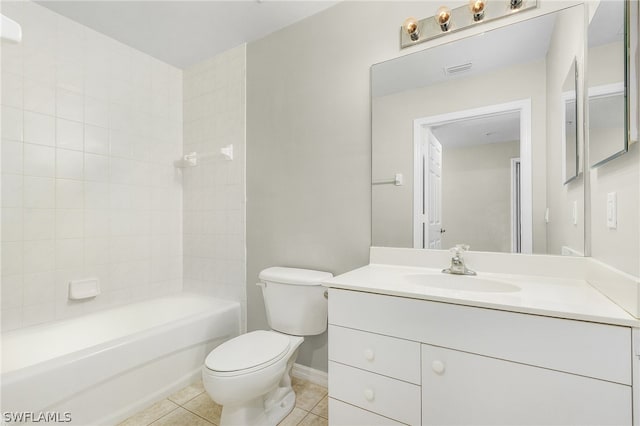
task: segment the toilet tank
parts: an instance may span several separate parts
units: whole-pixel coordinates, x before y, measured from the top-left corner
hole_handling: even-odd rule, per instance
[[[333,277],[331,273],[305,269],[278,267],[270,267],[260,272],[259,277],[261,282],[257,284],[262,288],[268,322],[271,329],[291,335],[306,336],[321,334],[327,329],[327,300],[324,295],[326,288],[321,285],[323,281]]]

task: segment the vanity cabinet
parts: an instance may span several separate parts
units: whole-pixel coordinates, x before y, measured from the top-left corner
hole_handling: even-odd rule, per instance
[[[632,369],[631,328],[627,327],[549,317],[331,288],[329,292],[329,370],[330,425],[381,424],[474,424],[537,425],[632,424]]]

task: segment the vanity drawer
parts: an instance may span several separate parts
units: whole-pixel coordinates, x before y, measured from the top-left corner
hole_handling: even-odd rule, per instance
[[[556,318],[407,298],[335,289],[330,289],[329,300],[329,324],[358,329],[468,352],[630,385],[632,359],[631,328],[627,327]],[[355,313],[353,306],[359,307]]]
[[[373,413],[335,399],[329,397],[329,424],[333,426],[392,426],[401,425],[403,424],[390,419]]]
[[[414,425],[420,424],[421,414],[421,391],[419,386],[330,361],[329,366],[329,397],[345,402],[403,423]]]
[[[420,343],[337,326],[329,325],[329,360],[337,362],[420,385]]]

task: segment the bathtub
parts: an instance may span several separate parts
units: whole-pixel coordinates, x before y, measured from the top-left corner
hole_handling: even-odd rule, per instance
[[[71,425],[114,424],[199,378],[202,365],[208,352],[222,342],[238,335],[240,331],[240,304],[187,293],[132,304],[70,319],[3,333],[2,338],[2,361],[1,384],[2,412],[44,412],[71,413]]]

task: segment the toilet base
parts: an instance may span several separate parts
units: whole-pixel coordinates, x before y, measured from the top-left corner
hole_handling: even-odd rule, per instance
[[[296,397],[292,388],[279,387],[266,396],[259,397],[238,406],[226,405],[223,408],[220,421],[221,425],[229,426],[236,425],[240,426],[269,425],[277,425],[294,409]]]

